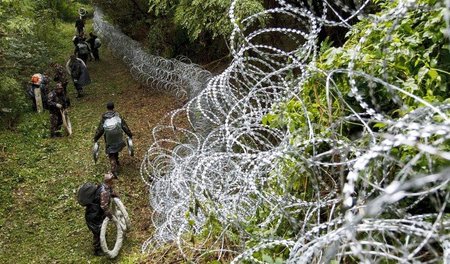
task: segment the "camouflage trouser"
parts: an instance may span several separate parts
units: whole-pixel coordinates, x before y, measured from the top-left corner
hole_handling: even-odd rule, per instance
[[[108,156],[110,161],[111,167],[111,171],[116,177],[117,175],[119,163],[118,157],[119,153],[109,153]]]
[[[77,96],[79,97],[82,96],[83,90],[83,86],[77,83],[74,83],[75,88],[77,92]]]
[[[63,123],[61,114],[59,113],[51,113],[50,116],[50,132],[51,136],[55,136],[58,135],[57,131],[60,130]]]
[[[93,236],[93,240],[92,244],[94,249],[94,252],[97,253],[102,250],[101,249],[100,240],[101,226],[103,222],[104,216],[104,214],[99,204],[91,204],[86,207],[85,217],[86,223],[90,231],[92,232]]]
[[[93,233],[93,242],[92,244],[95,252],[97,252],[101,250],[100,237],[100,233]]]
[[[99,52],[98,48],[96,49],[95,47],[93,50],[92,48],[92,53],[96,62],[97,61],[99,60]]]

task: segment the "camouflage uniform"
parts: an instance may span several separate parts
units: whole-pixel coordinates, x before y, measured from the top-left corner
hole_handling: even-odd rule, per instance
[[[50,114],[50,133],[51,137],[60,136],[61,136],[61,133],[56,131],[60,130],[63,123],[62,118],[61,111],[62,111],[70,106],[70,102],[69,98],[67,98],[63,92],[59,94],[55,91],[53,91],[49,93],[48,98],[48,106]],[[62,108],[61,109],[57,107],[57,104],[61,104]]]
[[[82,60],[75,57],[75,55],[71,55],[71,57],[69,63],[70,73],[75,87],[77,91],[77,97],[82,97],[83,95],[83,86],[85,86],[91,83],[90,77],[87,68]]]
[[[85,42],[89,43],[90,48],[92,52],[93,58],[94,56],[95,61],[99,61],[99,47],[96,47],[95,42],[98,37],[91,32],[90,34],[89,32],[90,38]]]
[[[117,194],[113,191],[112,187],[107,184],[103,183],[99,187],[96,192],[94,201],[90,204],[86,206],[85,217],[86,223],[88,227],[93,234],[93,242],[94,252],[97,256],[101,252],[100,239],[101,226],[107,214],[110,214],[109,208],[111,197],[117,197]]]
[[[69,80],[68,82],[67,74],[65,69],[62,65],[58,64],[55,64],[54,67],[54,76],[53,80],[58,83],[58,82],[62,84],[64,90],[64,94],[67,94],[67,87]]]
[[[116,177],[117,173],[119,164],[119,153],[126,145],[124,141],[116,143],[108,142],[106,140],[106,134],[104,137],[106,146],[105,147],[105,151],[109,158],[111,167],[111,170]],[[95,134],[94,138],[94,142],[98,141],[98,140],[105,132],[103,127],[105,120],[111,118],[115,116],[119,116],[121,120],[122,130],[132,139],[132,133],[124,119],[120,117],[118,112],[111,110],[109,110],[103,114]]]
[[[75,25],[75,27],[77,31],[77,35],[82,35],[84,32],[85,22],[83,18],[81,17],[80,17],[76,20]]]

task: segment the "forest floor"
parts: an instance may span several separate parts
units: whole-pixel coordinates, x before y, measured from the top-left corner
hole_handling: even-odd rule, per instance
[[[144,261],[140,251],[142,243],[151,236],[152,230],[150,215],[148,190],[140,176],[140,167],[146,151],[152,142],[151,130],[165,114],[182,106],[173,97],[144,88],[133,79],[125,65],[111,54],[105,44],[100,50],[101,62],[88,62],[88,68],[93,82],[85,88],[86,96],[80,99],[75,98],[75,91],[71,81],[68,87],[69,94],[72,104],[69,110],[69,114],[73,128],[73,136],[54,139],[49,137],[49,115],[47,111],[42,113],[30,112],[19,121],[15,131],[1,131],[0,139],[0,263],[135,263]],[[93,255],[92,244],[92,235],[85,224],[84,215],[84,208],[76,202],[76,191],[83,182],[101,182],[104,174],[109,168],[109,163],[104,151],[104,140],[100,139],[100,157],[95,165],[92,156],[93,137],[102,113],[106,111],[105,105],[109,101],[114,101],[116,109],[124,118],[133,133],[134,157],[130,157],[125,148],[120,154],[121,168],[118,181],[115,188],[128,210],[132,223],[132,227],[125,240],[119,256],[113,261],[104,256],[98,257]],[[67,59],[72,50],[71,35],[72,29],[65,29],[64,34],[67,41],[64,45]]]

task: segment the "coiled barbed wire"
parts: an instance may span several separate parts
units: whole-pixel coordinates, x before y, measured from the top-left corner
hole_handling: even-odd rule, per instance
[[[128,37],[112,25],[104,21],[103,17],[103,13],[99,8],[95,8],[93,20],[93,26],[95,31],[105,42],[114,55],[122,59],[130,67],[130,71],[133,77],[149,88],[156,89],[173,94],[180,100],[187,100],[193,98],[200,90],[206,86],[206,82],[211,78],[211,73],[190,62],[188,58],[167,59],[157,56],[150,55],[145,52],[140,43]]]
[[[142,251],[153,253],[165,242],[175,242],[184,258],[200,263],[213,259],[231,258],[233,263],[244,262],[267,263],[264,255],[281,256],[285,263],[326,263],[332,261],[371,263],[389,262],[414,263],[450,263],[450,219],[448,213],[450,170],[450,154],[448,147],[450,136],[449,103],[431,103],[397,85],[386,81],[387,63],[383,63],[383,71],[377,75],[361,72],[356,66],[368,37],[379,23],[392,22],[393,29],[411,12],[443,11],[446,27],[441,30],[449,34],[449,0],[438,2],[432,7],[413,1],[400,1],[388,12],[370,17],[372,24],[353,49],[347,67],[325,71],[317,68],[318,36],[323,26],[350,27],[349,19],[364,15],[363,10],[370,1],[359,1],[359,6],[353,9],[340,2],[322,1],[322,13],[319,17],[304,5],[278,0],[277,7],[238,21],[233,13],[240,0],[233,0],[228,14],[234,27],[230,43],[233,60],[223,73],[210,79],[206,86],[196,89],[195,96],[184,107],[169,114],[165,121],[153,129],[154,142],[148,150],[141,167],[141,176],[149,188],[149,199],[153,212],[152,219],[155,229],[153,236],[143,244]],[[299,94],[313,74],[324,77],[329,112],[333,113],[332,97],[346,115],[330,117],[329,126],[318,131],[308,113],[309,104]],[[304,132],[265,126],[261,120],[270,113],[281,113],[280,106],[291,98],[300,102],[298,118],[305,119]],[[373,85],[382,86],[391,97],[392,102],[408,113],[397,119],[380,112]],[[362,110],[353,109],[335,82],[338,74],[348,80],[351,95]],[[298,21],[297,28],[260,23],[268,14]],[[350,140],[339,129],[345,121],[355,123],[364,128]],[[274,33],[297,46],[289,49],[266,42]],[[411,110],[404,106],[401,98],[405,96],[421,103],[421,107]],[[372,123],[382,123],[386,126],[382,133],[373,130]],[[365,94],[358,85],[363,80],[368,83],[369,95]],[[205,241],[194,243],[190,234],[202,236]],[[385,43],[391,41],[389,35],[379,41]],[[420,207],[424,204],[433,209],[429,212]],[[337,8],[348,13],[345,18]],[[155,74],[167,75],[153,68]],[[388,51],[380,44],[380,52]]]

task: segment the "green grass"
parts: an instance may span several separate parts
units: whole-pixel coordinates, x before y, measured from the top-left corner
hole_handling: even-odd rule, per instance
[[[146,149],[151,143],[150,129],[166,113],[178,106],[171,97],[145,90],[132,79],[127,68],[110,54],[105,44],[100,51],[101,61],[87,63],[93,83],[85,88],[87,96],[76,100],[74,86],[70,83],[68,88],[72,106],[69,113],[74,131],[73,136],[54,139],[49,138],[49,120],[48,111],[40,114],[32,112],[25,114],[14,131],[0,131],[0,263],[138,263],[145,257],[140,254],[140,246],[151,235],[150,213],[147,190],[139,174],[139,167]],[[104,141],[100,140],[101,153],[98,163],[94,164],[91,153],[92,139],[101,116],[105,109],[105,103],[110,100],[115,101],[117,111],[123,115],[134,134],[135,157],[130,157],[125,149],[120,153],[121,169],[116,189],[129,212],[133,226],[124,242],[121,252],[115,260],[94,256],[91,244],[92,236],[84,221],[84,208],[76,203],[75,194],[78,187],[86,181],[100,182],[109,165],[104,150]],[[54,60],[64,64],[73,50],[72,42],[73,24],[61,25],[59,38],[55,42]],[[89,25],[88,32],[93,28]]]

